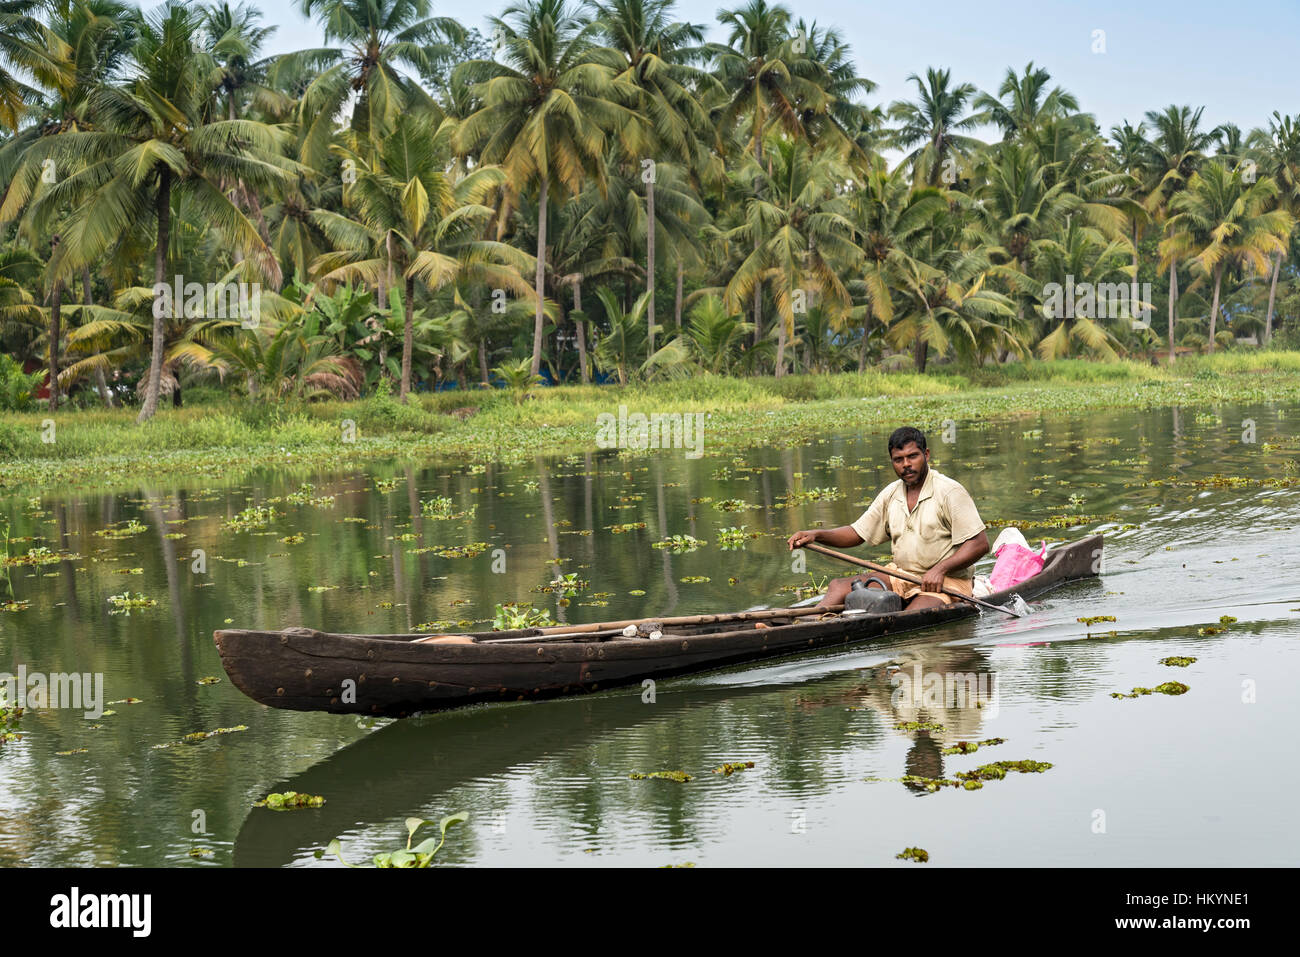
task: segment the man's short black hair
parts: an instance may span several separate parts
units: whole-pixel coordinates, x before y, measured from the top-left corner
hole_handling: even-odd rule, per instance
[[[888,451],[901,450],[909,443],[915,442],[919,450],[923,452],[927,450],[927,443],[924,434],[919,430],[913,427],[901,427],[893,432],[888,439]]]

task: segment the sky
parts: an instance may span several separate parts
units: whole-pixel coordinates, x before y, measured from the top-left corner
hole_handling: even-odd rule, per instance
[[[826,0],[784,0],[795,17],[839,27],[855,54],[860,73],[879,85],[866,99],[871,105],[913,98],[915,89],[906,78],[931,66],[951,68],[954,82],[968,82],[994,93],[1009,66],[1020,72],[1029,61],[1048,69],[1054,81],[1076,95],[1105,131],[1127,119],[1136,125],[1146,111],[1176,104],[1205,105],[1204,126],[1232,121],[1244,130],[1267,125],[1271,112],[1300,113],[1300,85],[1293,75],[1300,57],[1300,3],[1295,0],[1251,0],[1234,4],[1201,0],[1087,0],[986,0],[982,3],[933,0],[850,2]],[[263,9],[265,23],[280,26],[267,48],[273,54],[322,44],[320,30],[300,13],[300,0],[246,0]],[[434,0],[434,14],[452,17],[489,35],[485,19],[507,7],[507,0]],[[707,26],[710,40],[726,40],[715,10],[741,6],[737,3],[677,3],[677,14]]]

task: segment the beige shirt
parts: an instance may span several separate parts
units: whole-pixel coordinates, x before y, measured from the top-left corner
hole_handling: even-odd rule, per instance
[[[851,526],[866,544],[875,545],[888,539],[892,541],[894,563],[904,571],[919,576],[954,553],[962,544],[986,529],[971,497],[961,484],[931,468],[920,492],[915,508],[908,512],[906,487],[900,478],[882,490],[865,512]],[[973,567],[950,571],[950,578],[973,578]]]

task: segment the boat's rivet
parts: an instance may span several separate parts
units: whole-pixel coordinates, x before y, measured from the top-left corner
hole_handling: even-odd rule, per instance
[[[367,658],[373,660],[375,657],[375,653],[373,649],[367,649]]]
[[[331,696],[335,695],[334,694],[334,689],[330,688],[331,689],[326,689],[325,694]]]
[[[371,709],[372,713],[379,713],[381,709],[378,704],[372,704]]]
[[[469,694],[473,694],[475,693],[477,689],[475,687],[471,687],[467,690]]]
[[[603,648],[598,650],[597,655],[600,659],[605,657],[605,652]]]
[[[279,687],[276,692],[278,696],[282,696],[285,694],[285,690],[283,687]]]
[[[428,683],[428,687],[432,688],[436,687],[437,683],[436,681],[429,681]]]
[[[521,701],[524,700],[524,696],[522,694],[517,697],[517,700]]]
[[[399,683],[399,679],[400,680],[398,676],[394,676],[391,683],[395,684]]]
[[[306,678],[310,678],[312,675],[312,669],[309,668],[305,670],[304,675]]]
[[[358,676],[358,683],[364,683],[366,679],[366,675],[363,673]]]
[[[280,636],[280,641],[282,645],[288,643],[288,635],[282,633]]]
[[[814,640],[810,638],[808,641],[808,644],[811,645],[814,643]]]
[[[340,700],[337,696],[331,698],[330,703],[332,706],[336,706],[340,704]]]
[[[586,648],[586,657],[593,657],[595,653],[594,647],[589,644]]]
[[[543,648],[539,647],[537,651],[538,656],[542,656],[543,654]]]

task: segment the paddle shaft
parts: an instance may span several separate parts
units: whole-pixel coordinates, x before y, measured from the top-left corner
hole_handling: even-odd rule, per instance
[[[853,564],[924,587],[924,583],[918,579],[896,570],[890,570],[866,560],[837,551],[815,543],[807,543],[801,547]],[[947,595],[970,602],[979,607],[1004,613],[1017,618],[1022,616],[1007,608],[989,603],[942,586],[940,590]]]

